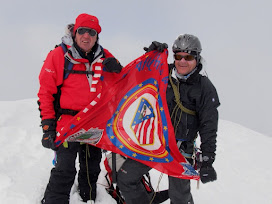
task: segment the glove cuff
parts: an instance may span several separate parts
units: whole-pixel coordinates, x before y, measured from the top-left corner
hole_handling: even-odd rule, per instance
[[[202,166],[212,166],[212,165],[215,160],[215,155],[216,155],[215,153],[211,153],[203,152],[202,155]]]
[[[54,119],[44,119],[46,120],[42,120],[41,122],[42,130],[43,128],[43,133],[45,133],[51,131],[56,131],[56,120]]]

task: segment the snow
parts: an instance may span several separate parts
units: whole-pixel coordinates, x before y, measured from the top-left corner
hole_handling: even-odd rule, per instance
[[[199,183],[201,188],[197,189],[197,181],[192,181],[192,193],[196,204],[228,204],[232,203],[236,204],[258,204],[256,203],[268,204],[272,204],[272,195],[271,191],[272,179],[271,173],[272,167],[270,155],[271,155],[272,138],[253,131],[247,128],[229,121],[219,120],[218,143],[217,158],[214,166],[218,175],[218,181],[206,184]],[[0,150],[0,203],[5,204],[39,204],[42,197],[49,178],[52,162],[54,155],[53,151],[43,148],[40,141],[42,135],[38,107],[36,103],[37,99],[27,99],[16,101],[0,101],[0,143],[2,144]],[[105,171],[103,168],[98,181],[98,192],[96,204],[112,204],[116,203],[105,190],[106,182],[104,178]],[[153,187],[162,190],[168,188],[167,175],[163,175],[162,179],[159,183],[160,173],[151,169],[151,176]],[[83,204],[77,192],[77,180],[72,188],[70,204]],[[170,204],[169,199],[163,204]]]

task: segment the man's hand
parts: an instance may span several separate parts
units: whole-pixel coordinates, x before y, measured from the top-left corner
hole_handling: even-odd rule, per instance
[[[110,58],[103,59],[105,60],[101,63],[103,64],[106,71],[109,72],[116,73],[120,73],[123,67],[122,66],[118,60],[116,58],[112,57]]]
[[[211,182],[217,180],[217,175],[215,170],[212,165],[215,159],[215,153],[207,153],[203,152],[202,155],[202,161],[200,169],[200,178],[203,184],[204,183]]]
[[[166,50],[168,47],[169,46],[165,43],[161,43],[156,41],[153,41],[151,45],[147,48],[148,47],[144,47],[144,49],[146,52],[150,52],[151,51],[156,50],[160,52],[163,52],[165,48]]]
[[[205,165],[200,168],[200,177],[201,181],[203,184],[209,182],[211,182],[217,180],[217,176],[216,172],[211,164],[206,166]]]
[[[41,141],[43,146],[43,147],[48,148],[53,150],[57,150],[57,148],[54,142],[56,138],[56,123],[54,119],[47,119],[42,121],[42,125],[43,133],[44,133]]]

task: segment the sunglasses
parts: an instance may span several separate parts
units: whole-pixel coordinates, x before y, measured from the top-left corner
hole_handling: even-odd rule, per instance
[[[97,31],[93,29],[89,28],[85,28],[81,27],[77,29],[77,33],[81,35],[85,34],[86,32],[91,36],[93,37],[97,35]]]
[[[174,55],[174,59],[179,61],[180,60],[184,59],[183,58],[187,61],[191,61],[195,59],[195,56],[191,55],[186,55],[186,56],[175,54]]]

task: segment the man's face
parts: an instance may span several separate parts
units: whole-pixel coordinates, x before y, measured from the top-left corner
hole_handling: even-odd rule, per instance
[[[187,60],[186,62],[185,58],[183,58],[180,60],[175,59],[174,63],[178,73],[182,75],[186,75],[190,73],[196,66],[196,59],[194,58],[193,60],[189,61]],[[186,56],[190,55],[190,54],[183,52],[179,52],[175,54],[177,55]]]
[[[75,40],[75,41],[80,48],[84,51],[87,52],[91,51],[92,48],[97,40],[97,33],[95,36],[91,36],[88,32],[83,33],[85,34],[80,34],[77,32],[76,31]]]

